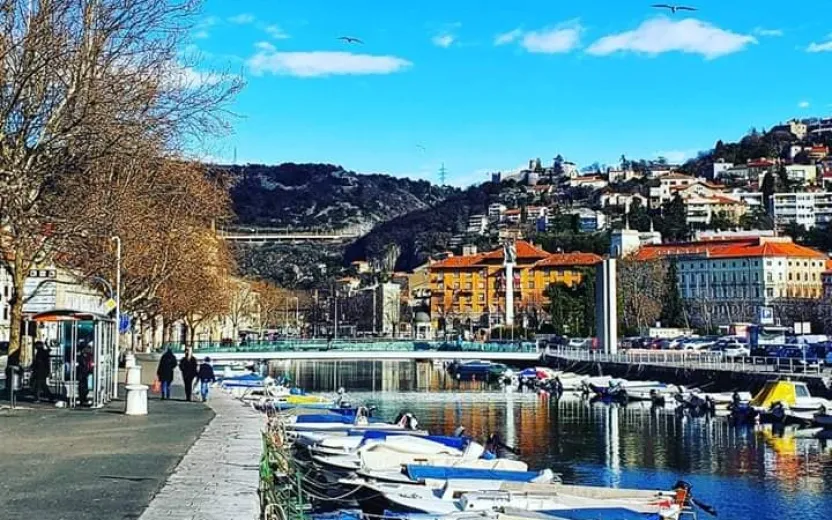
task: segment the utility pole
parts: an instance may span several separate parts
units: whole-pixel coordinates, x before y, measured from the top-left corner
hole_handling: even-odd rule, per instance
[[[338,290],[333,285],[332,290],[332,300],[335,305],[335,331],[332,335],[332,339],[338,339]]]
[[[121,266],[122,246],[120,237],[114,236],[110,239],[116,242],[116,282],[115,297],[116,301],[115,320],[115,331],[113,359],[113,398],[116,399],[118,392],[118,378],[119,356],[121,312]]]

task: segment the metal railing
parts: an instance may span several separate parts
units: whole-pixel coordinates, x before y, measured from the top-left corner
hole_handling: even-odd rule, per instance
[[[719,352],[683,350],[629,350],[615,354],[608,354],[600,351],[562,347],[546,348],[545,355],[573,361],[618,363],[623,364],[644,364],[693,369],[701,369],[721,371],[759,373],[767,373],[819,375],[823,373],[824,360],[805,361],[799,358],[787,358],[752,356],[741,356],[729,357]]]
[[[504,353],[539,353],[537,342],[472,342],[393,340],[339,340],[313,339],[287,339],[285,340],[246,342],[239,343],[215,342],[195,342],[193,346],[196,353],[224,353],[293,352],[316,351],[405,352],[426,351]],[[187,344],[176,342],[163,344],[162,350],[169,348],[175,352],[182,352]]]

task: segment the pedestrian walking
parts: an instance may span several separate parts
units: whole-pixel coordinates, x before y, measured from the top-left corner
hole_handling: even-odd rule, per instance
[[[211,363],[210,357],[206,357],[203,363],[200,365],[198,373],[198,378],[200,382],[200,391],[203,402],[207,401],[210,386],[209,385],[215,381],[215,376],[213,368],[210,363]]]
[[[81,406],[86,406],[90,404],[89,394],[91,387],[90,380],[94,371],[94,358],[91,346],[89,344],[85,344],[78,355],[76,371],[76,378],[78,386],[78,395]]]
[[[194,357],[190,348],[185,349],[185,356],[179,361],[179,368],[181,372],[185,388],[186,401],[191,401],[194,382],[198,371],[198,366],[196,358]]]
[[[157,376],[161,384],[161,400],[170,399],[171,387],[174,377],[174,372],[177,366],[177,361],[175,356],[170,348],[168,348],[160,359],[157,370]]]
[[[49,350],[42,341],[37,341],[34,346],[36,351],[34,356],[32,369],[33,373],[35,397],[36,402],[39,402],[44,394],[46,399],[52,401],[54,397],[48,386],[47,381],[51,373],[51,362]]]

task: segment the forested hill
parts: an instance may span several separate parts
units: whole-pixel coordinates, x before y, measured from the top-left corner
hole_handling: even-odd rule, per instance
[[[302,164],[287,163],[275,166],[258,165],[232,166],[226,168],[231,175],[231,196],[238,225],[269,227],[319,228],[342,230],[350,228],[367,230],[377,224],[406,213],[430,207],[459,191],[453,188],[432,186],[428,181],[400,178],[378,174],[358,174],[330,164]]]
[[[377,258],[384,255],[387,250],[394,246],[398,254],[395,269],[400,270],[409,270],[425,262],[430,254],[450,249],[450,241],[453,235],[462,233],[465,229],[470,215],[486,213],[489,202],[499,193],[499,185],[485,183],[453,194],[434,207],[413,211],[379,225],[368,234],[349,246],[344,254],[347,262],[360,259]]]

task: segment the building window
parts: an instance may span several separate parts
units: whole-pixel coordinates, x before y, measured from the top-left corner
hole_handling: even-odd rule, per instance
[[[769,272],[770,273],[766,273],[766,278],[768,282],[772,282],[773,280],[773,273]]]
[[[773,288],[767,288],[766,291],[766,296],[770,298],[774,296]]]
[[[789,273],[788,276],[788,280],[791,281],[792,281],[793,276],[792,273]]]
[[[9,308],[8,306],[4,306],[3,313],[3,320],[5,321],[9,320]]]

